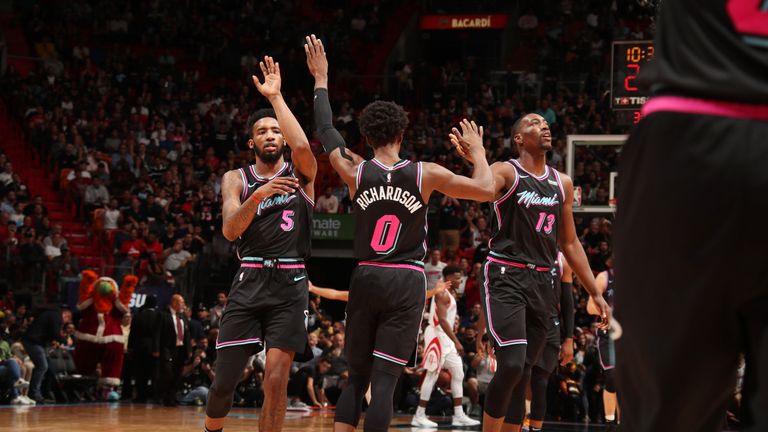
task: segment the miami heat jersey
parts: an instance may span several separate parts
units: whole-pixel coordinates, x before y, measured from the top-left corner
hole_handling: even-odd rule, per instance
[[[358,167],[356,182],[357,190],[353,198],[356,220],[354,248],[356,258],[362,261],[392,263],[423,260],[426,254],[426,221],[427,205],[423,200],[421,191],[422,173],[422,163],[402,160],[390,168],[374,158],[363,162]]]
[[[565,195],[559,173],[547,166],[543,175],[538,177],[526,171],[517,160],[507,161],[517,172],[515,184],[499,199],[493,203],[491,220],[492,236],[490,243],[491,254],[497,257],[548,268],[552,267],[557,254],[557,243],[563,199]]]
[[[739,102],[765,104],[768,98],[768,3],[764,0],[662,0],[656,24],[655,54],[649,65],[640,72],[638,79],[656,94],[667,94]]]
[[[251,223],[236,241],[236,245],[238,257],[291,258],[309,259],[310,249],[311,222],[314,204],[299,186],[294,193],[286,195],[273,195],[264,199],[259,205]],[[257,189],[276,177],[295,177],[292,164],[287,162],[272,178],[265,178],[258,175],[253,165],[239,170],[244,186],[240,202],[245,202]]]
[[[435,331],[439,334],[446,335],[445,331],[444,331],[440,325],[439,316],[438,318],[436,303],[437,303],[436,298],[432,300],[429,312],[429,326],[433,327]],[[455,322],[457,313],[457,305],[454,296],[449,294],[450,300],[450,304],[447,311],[446,315],[446,319],[451,326],[453,326]]]

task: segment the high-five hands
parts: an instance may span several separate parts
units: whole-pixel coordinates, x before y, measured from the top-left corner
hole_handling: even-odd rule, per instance
[[[457,153],[462,157],[471,163],[474,163],[474,158],[480,156],[484,157],[483,139],[483,127],[478,125],[473,121],[469,121],[464,118],[460,124],[461,132],[456,128],[452,128],[452,133],[449,134],[449,139],[456,149]]]
[[[281,84],[281,80],[279,63],[275,62],[271,56],[265,56],[264,61],[260,61],[259,65],[264,76],[264,83],[262,84],[257,76],[253,74],[252,78],[253,82],[257,89],[264,97],[268,98],[278,96],[280,95]]]
[[[307,59],[307,65],[311,74],[316,79],[315,87],[327,87],[328,71],[328,63],[324,47],[321,41],[314,34],[306,37],[306,43],[304,44],[304,48]]]

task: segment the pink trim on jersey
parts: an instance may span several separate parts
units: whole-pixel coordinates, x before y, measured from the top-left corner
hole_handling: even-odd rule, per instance
[[[596,343],[599,359],[600,364],[603,369],[606,370],[614,369],[615,365],[606,366],[603,361],[602,354],[600,348],[600,336],[598,333],[597,339],[597,343]]]
[[[357,189],[359,188],[360,180],[362,173],[363,166],[366,161],[362,161],[358,166],[355,180],[356,188]]]
[[[487,258],[490,261],[500,264],[518,268],[524,268],[528,269],[529,267],[524,263],[502,260],[489,255]],[[532,269],[538,272],[549,272],[551,268],[545,267],[536,266]]]
[[[387,360],[391,361],[398,364],[404,365],[408,363],[408,361],[390,355],[377,350],[373,350],[373,355],[381,358]]]
[[[673,96],[659,96],[650,99],[642,108],[642,116],[644,117],[657,112],[674,112],[725,117],[740,119],[761,120],[768,120],[768,104],[764,105],[749,104],[710,100]]]
[[[418,188],[421,193],[422,190],[422,162],[417,162],[417,180]]]
[[[527,344],[527,339],[515,339],[504,341],[498,336],[493,325],[490,303],[490,296],[488,271],[490,260],[485,262],[484,271],[484,282],[485,298],[488,326],[492,335],[499,346],[503,346],[523,344]]]
[[[243,191],[241,195],[241,203],[245,200],[247,192],[248,192],[248,185],[247,180],[245,176],[244,171],[241,167],[238,171],[240,173],[243,183]]]
[[[383,263],[375,262],[366,261],[358,263],[361,266],[370,266],[387,268],[408,269],[424,273],[424,268],[415,265],[401,264]]]
[[[501,227],[501,220],[499,208],[498,206],[511,196],[514,191],[519,183],[519,173],[516,172],[515,181],[508,191],[498,200],[493,203],[496,216],[497,220],[497,225],[500,230]],[[489,248],[490,246],[490,239],[489,241]]]
[[[558,185],[562,195],[562,203],[565,204],[566,197],[563,184],[559,173],[556,169],[553,169]]]
[[[314,207],[315,205],[314,201],[308,196],[301,186],[300,185],[298,189],[302,196]]]
[[[305,264],[279,264],[273,267],[275,268],[282,269],[301,269],[305,268]],[[241,263],[240,267],[251,268],[265,268],[264,264],[248,263]]]
[[[264,177],[257,174],[255,170],[254,165],[250,165],[249,167],[253,175],[258,181],[265,182],[269,181],[277,177],[285,171],[285,169],[290,165],[286,162],[284,162],[283,166],[274,175],[270,177]]]
[[[563,262],[564,258],[564,254],[563,256],[562,252],[558,252],[558,259],[557,257],[559,268],[559,273],[562,278],[564,271],[564,264]]]
[[[388,166],[382,163],[375,158],[374,158],[370,160],[372,161],[380,167],[388,171],[392,171],[397,170],[406,166],[411,163],[409,160],[405,160],[398,163],[391,167]]]
[[[545,164],[545,173],[541,176],[537,176],[523,168],[522,164],[520,164],[517,160],[513,159],[510,161],[513,163],[520,169],[529,175],[538,180],[544,180],[549,176],[550,170],[549,166]]]

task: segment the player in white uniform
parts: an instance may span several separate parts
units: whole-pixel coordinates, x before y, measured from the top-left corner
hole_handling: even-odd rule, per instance
[[[443,368],[447,369],[451,375],[451,391],[454,403],[454,414],[452,420],[452,426],[478,426],[480,422],[468,417],[463,410],[462,406],[464,373],[461,355],[464,351],[463,347],[453,331],[457,316],[456,291],[461,279],[461,271],[456,267],[448,266],[443,269],[443,277],[445,282],[450,283],[448,290],[435,296],[430,307],[429,322],[424,334],[425,351],[423,365],[426,370],[426,374],[422,383],[420,404],[411,422],[412,426],[437,428],[437,424],[427,418],[425,410],[440,373]]]

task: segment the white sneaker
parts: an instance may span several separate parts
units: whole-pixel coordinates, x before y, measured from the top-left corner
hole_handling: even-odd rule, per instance
[[[24,378],[20,378],[15,382],[14,386],[16,389],[21,390],[25,389],[29,387],[29,382],[23,379]]]
[[[32,399],[25,395],[21,395],[20,398],[23,398],[27,405],[32,405],[32,406],[36,405],[36,401]]]
[[[460,415],[454,415],[452,419],[452,426],[476,426],[480,425],[480,421],[471,418],[466,415],[463,411]]]
[[[17,397],[11,400],[10,403],[12,405],[27,405],[26,401],[23,400],[21,396],[17,396]]]
[[[412,417],[411,426],[425,428],[437,428],[438,424],[430,420],[424,415],[417,414]]]

